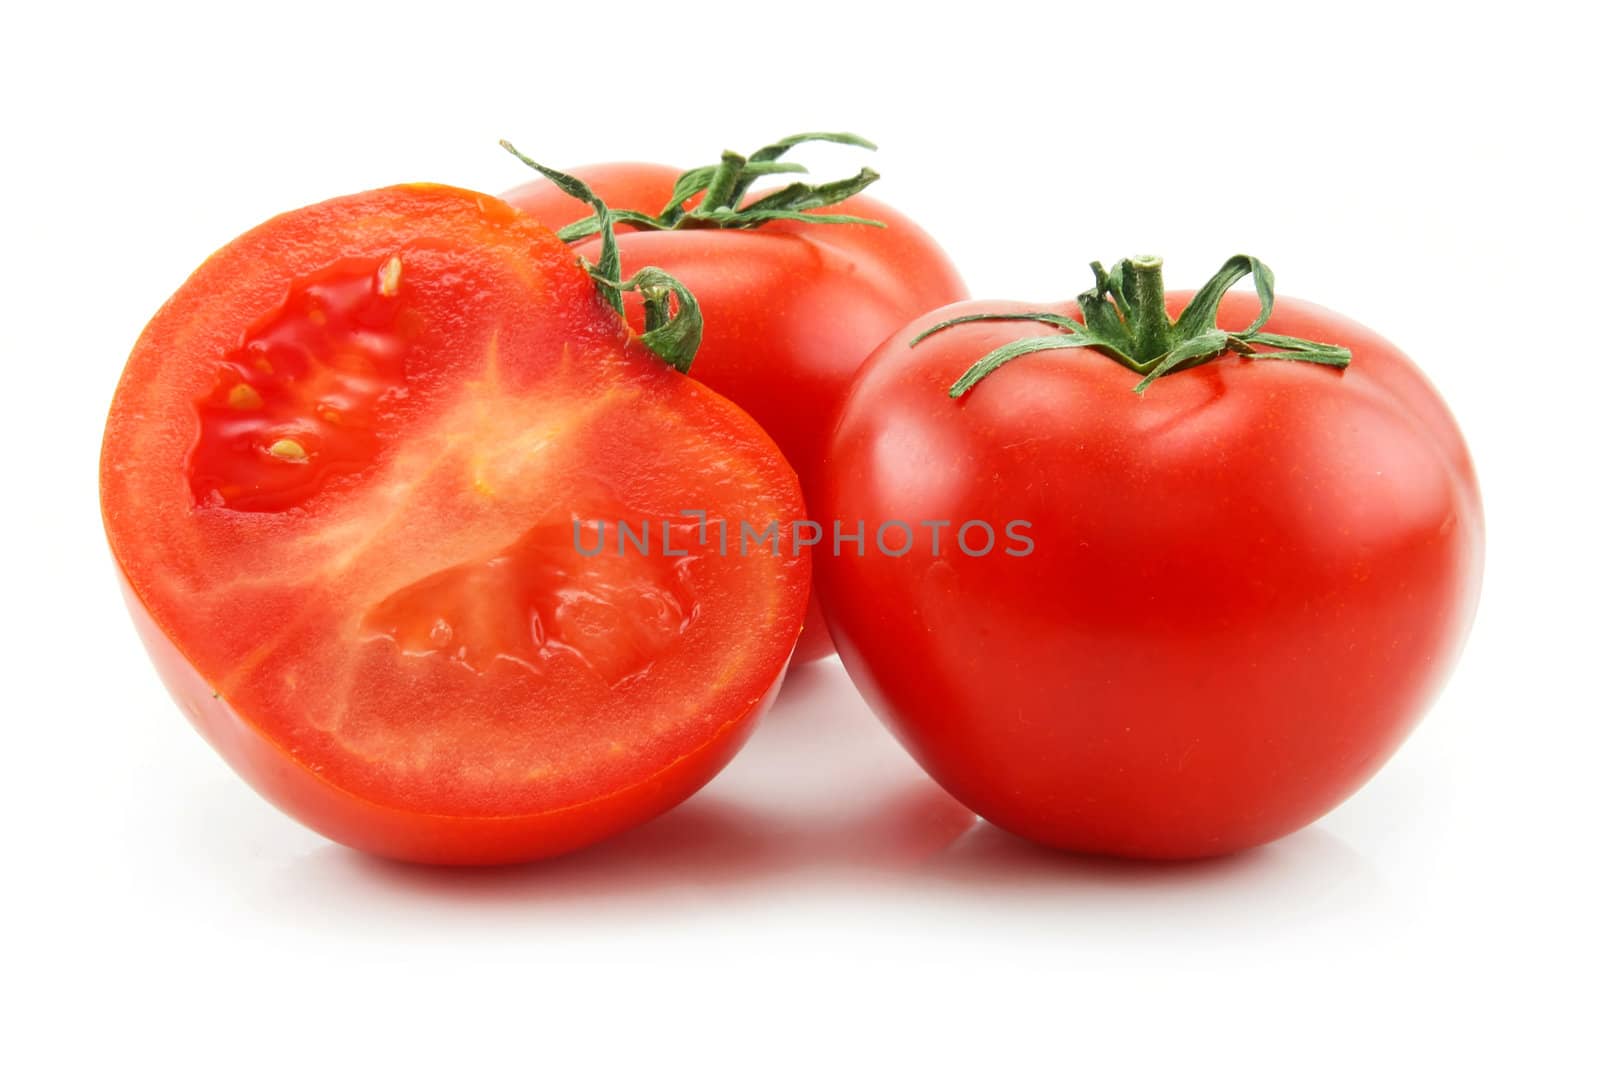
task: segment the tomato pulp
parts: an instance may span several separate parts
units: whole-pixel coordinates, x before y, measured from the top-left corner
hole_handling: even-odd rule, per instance
[[[752,229],[693,229],[635,232],[619,226],[618,243],[625,271],[655,265],[682,281],[700,302],[706,332],[690,374],[747,410],[772,436],[799,475],[808,499],[814,492],[825,443],[839,404],[858,366],[879,343],[913,317],[967,296],[965,285],[940,247],[909,218],[880,202],[858,194],[819,213],[851,215],[884,223],[882,228],[858,224],[822,224],[780,220]],[[609,207],[655,213],[667,203],[682,170],[650,163],[608,163],[572,169]],[[587,216],[591,209],[540,179],[504,193],[508,201],[555,230]],[[796,654],[801,661],[829,654],[832,645],[814,607]],[[576,250],[592,262],[600,256],[598,238],[576,244]],[[642,309],[635,299],[627,311],[636,328],[643,327]]]
[[[1444,403],[1406,356],[1373,332],[1310,303],[1280,300],[1266,328],[1347,346],[1354,356],[1347,369],[1225,356],[1132,390],[1140,376],[1092,349],[1037,351],[1005,364],[957,401],[947,391],[976,360],[1008,341],[1050,336],[1048,324],[976,321],[908,342],[936,322],[967,314],[1055,314],[1082,320],[1076,303],[1046,307],[990,302],[958,305],[907,326],[868,360],[849,393],[821,478],[817,517],[868,527],[907,522],[919,536],[910,553],[818,554],[818,585],[842,659],[862,691],[932,776],[980,815],[1018,834],[1061,848],[1138,857],[1187,858],[1229,853],[1285,835],[1329,811],[1376,771],[1410,731],[1445,678],[1469,627],[1481,578],[1483,531],[1480,498],[1466,447]],[[959,526],[987,522],[999,539],[988,554],[971,555],[955,540]],[[1221,326],[1238,331],[1256,315],[1256,301],[1231,293],[1221,304]],[[945,522],[943,552],[932,551],[930,523]],[[1019,519],[1032,551],[1003,531]],[[986,540],[976,526],[966,541],[976,551]],[[885,539],[897,551],[905,538],[898,528]]]
[[[280,216],[226,246],[195,273],[150,323],[133,351],[111,407],[100,464],[104,521],[136,622],[168,686],[202,734],[266,797],[316,830],[353,847],[411,861],[476,864],[527,860],[583,846],[667,809],[706,782],[733,754],[775,692],[803,621],[810,562],[802,551],[716,552],[682,510],[787,530],[804,512],[797,479],[769,438],[735,405],[669,368],[635,339],[564,244],[518,211],[489,196],[438,186],[405,186],[335,200]]]

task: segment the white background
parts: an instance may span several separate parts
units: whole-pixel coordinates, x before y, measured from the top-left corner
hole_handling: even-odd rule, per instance
[[[125,1062],[141,1049],[167,1062],[679,1062],[1198,1062],[1381,1061],[1473,1051],[1550,1063],[1594,1055],[1595,577],[1595,38],[1571,5],[1236,4],[812,5],[384,4],[344,12],[325,2],[206,6],[13,4],[0,31],[3,347],[5,759],[5,1015],[0,1054],[7,1062]],[[1359,317],[1414,354],[1453,406],[1476,453],[1489,515],[1488,575],[1477,627],[1451,686],[1404,750],[1363,792],[1313,828],[1250,855],[1179,868],[1129,866],[1046,854],[971,821],[915,770],[857,699],[835,661],[801,672],[750,748],[704,793],[667,817],[591,852],[521,870],[443,873],[376,863],[324,842],[271,809],[231,775],[169,705],[120,606],[96,508],[99,429],[122,362],[144,321],[209,251],[270,214],[340,193],[421,178],[498,191],[525,176],[494,144],[501,135],[556,165],[625,157],[693,164],[794,131],[849,128],[879,140],[880,193],[940,236],[978,295],[1060,299],[1084,287],[1088,259],[1163,252],[1172,285],[1196,284],[1232,252],[1252,251],[1275,267],[1281,288]],[[826,146],[803,157],[831,176],[860,161]]]

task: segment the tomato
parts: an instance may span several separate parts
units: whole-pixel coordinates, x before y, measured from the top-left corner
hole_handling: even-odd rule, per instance
[[[884,225],[809,223],[780,218],[752,228],[718,227],[701,218],[692,220],[694,227],[645,232],[619,232],[618,240],[624,268],[653,265],[679,279],[700,300],[706,334],[690,373],[749,412],[768,431],[798,472],[805,492],[812,495],[825,441],[839,402],[860,362],[889,334],[920,313],[966,297],[965,285],[939,246],[911,220],[881,202],[857,194],[806,213],[854,216]],[[666,205],[683,170],[651,163],[607,163],[572,168],[610,208],[656,214]],[[507,192],[504,199],[555,229],[588,216],[589,208],[540,179]],[[801,661],[827,655],[832,649],[814,608],[796,656]],[[600,254],[597,238],[576,243],[576,251],[593,262]],[[635,300],[628,311],[636,327],[643,325],[642,312]]]
[[[1270,334],[1252,332],[1259,302],[1237,293],[1220,300],[1220,332],[1180,319],[1204,338],[1137,393],[1140,374],[1086,341],[1084,299],[1109,330],[1138,335],[1141,318],[1158,344],[1127,362],[1160,367],[1163,330],[1192,294],[1162,298],[1157,260],[1134,261],[1154,277],[1143,299],[1111,300],[1132,266],[1076,303],[1047,306],[985,301],[948,307],[904,327],[866,362],[847,396],[822,474],[816,517],[866,531],[866,553],[818,551],[818,585],[839,652],[853,680],[926,770],[958,799],[999,826],[1052,847],[1133,857],[1186,858],[1226,854],[1275,839],[1313,821],[1356,790],[1398,747],[1443,683],[1470,625],[1482,574],[1483,524],[1479,493],[1465,443],[1440,397],[1402,352],[1369,329],[1306,301],[1272,301],[1270,276],[1261,271]],[[992,353],[985,376],[965,373]],[[1347,368],[1238,354],[1340,363]]]
[[[317,831],[359,849],[411,861],[470,864],[522,861],[580,847],[657,814],[694,792],[731,757],[775,693],[803,621],[810,561],[785,535],[781,551],[719,552],[680,511],[699,508],[730,523],[786,530],[804,514],[797,478],[767,436],[734,404],[671,369],[635,338],[564,244],[518,211],[489,196],[438,186],[407,186],[364,193],[287,213],[240,237],[206,262],[156,315],[134,348],[110,409],[100,466],[104,522],[136,623],[167,685],[200,731],[262,795]]]

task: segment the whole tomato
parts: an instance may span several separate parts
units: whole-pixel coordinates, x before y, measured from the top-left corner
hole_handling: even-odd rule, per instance
[[[1443,683],[1469,628],[1481,581],[1484,518],[1467,448],[1445,404],[1408,358],[1374,332],[1311,303],[1274,299],[1271,274],[1255,260],[1237,256],[1197,294],[1163,294],[1159,259],[1122,261],[1075,304],[970,303],[925,316],[882,344],[854,381],[830,444],[814,509],[825,522],[867,531],[864,553],[818,551],[818,586],[834,639],[851,677],[927,771],[959,799],[997,825],[1053,847],[1137,857],[1184,858],[1225,854],[1269,841],[1314,821],[1356,790],[1399,746]],[[1223,291],[1253,271],[1259,300]]]
[[[604,163],[570,168],[611,211],[618,225],[617,246],[625,269],[656,266],[679,280],[699,301],[705,332],[689,373],[744,408],[769,433],[796,470],[808,499],[815,493],[817,467],[840,400],[860,363],[891,333],[923,312],[967,297],[966,287],[946,255],[926,232],[890,206],[858,194],[878,177],[868,168],[851,178],[819,185],[795,183],[768,194],[751,193],[752,183],[765,176],[804,171],[783,158],[794,146],[814,140],[873,147],[850,134],[801,134],[743,156],[729,152],[716,165],[688,170],[650,163]],[[578,253],[593,262],[604,254],[589,204],[550,180],[540,179],[508,191],[503,198],[568,238]],[[814,604],[795,656],[798,661],[817,658],[832,650]],[[627,312],[635,328],[645,328],[643,302],[630,296]]]

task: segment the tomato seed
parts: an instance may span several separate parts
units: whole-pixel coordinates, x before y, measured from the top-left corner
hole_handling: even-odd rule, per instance
[[[402,264],[397,254],[389,258],[379,271],[379,291],[382,296],[391,297],[397,294],[401,278]]]
[[[238,410],[252,410],[259,409],[263,404],[260,394],[251,386],[243,382],[232,387],[228,394],[228,405],[232,408]]]

